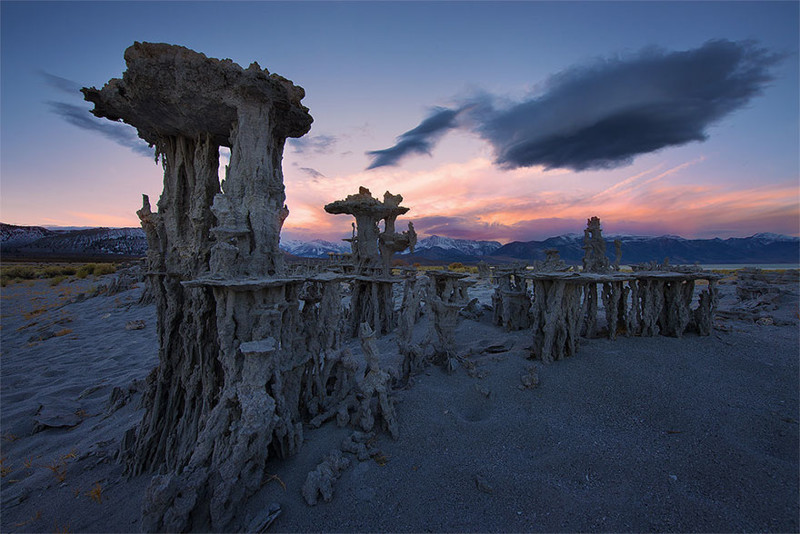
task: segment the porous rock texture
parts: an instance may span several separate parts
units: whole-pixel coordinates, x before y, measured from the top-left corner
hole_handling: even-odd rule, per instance
[[[716,283],[720,275],[706,272],[668,272],[643,271],[632,274],[614,273],[603,274],[591,273],[530,273],[525,276],[532,281],[534,298],[532,307],[533,333],[532,356],[547,363],[575,354],[580,336],[593,338],[599,331],[597,313],[597,296],[599,287],[605,310],[606,334],[612,340],[619,334],[649,337],[659,334],[678,337],[690,329],[701,335],[710,335],[717,303]],[[696,280],[705,280],[709,286],[699,292],[697,308],[691,309]]]
[[[333,449],[317,467],[308,474],[301,490],[304,498],[309,505],[316,505],[320,496],[321,496],[324,502],[330,502],[333,497],[333,484],[340,476],[342,471],[348,468],[350,464],[350,460],[344,456],[339,449]]]
[[[153,531],[235,530],[245,528],[237,506],[262,484],[267,456],[293,454],[302,442],[302,422],[328,410],[352,381],[339,350],[342,324],[340,282],[335,276],[286,277],[278,245],[281,226],[287,215],[281,161],[286,137],[299,137],[309,130],[312,119],[301,102],[303,89],[253,63],[246,70],[229,60],[218,60],[179,46],[138,42],[125,51],[127,69],[121,79],[112,79],[101,89],[83,88],[85,98],[95,104],[93,114],[134,125],[142,138],[155,147],[164,167],[164,188],[155,214],[146,196],[139,214],[148,242],[148,268],[158,313],[159,365],[149,377],[144,402],[147,411],[129,447],[122,451],[128,474],[158,471],[149,486],[143,506],[142,528]],[[218,178],[219,149],[222,145],[231,147],[231,161],[221,187]],[[327,382],[330,377],[343,380],[328,395]]]
[[[396,418],[393,401],[390,397],[392,378],[390,374],[382,369],[379,364],[379,355],[375,338],[376,334],[367,323],[361,323],[359,330],[360,341],[367,365],[367,372],[359,384],[359,404],[355,419],[357,423],[364,431],[368,432],[373,430],[376,420],[380,420],[382,424],[395,440],[399,437],[398,422]]]
[[[605,273],[612,269],[605,252],[607,248],[602,236],[602,231],[599,217],[593,216],[587,220],[587,227],[584,231],[584,245],[583,272]]]
[[[494,276],[496,284],[492,297],[493,311],[493,323],[502,327],[507,331],[521,330],[531,326],[531,295],[528,290],[527,283],[523,275],[525,269],[504,269],[496,268]]]
[[[428,271],[427,275],[429,279],[426,296],[426,304],[432,316],[431,321],[432,332],[429,336],[433,345],[434,353],[434,363],[441,364],[449,371],[454,370],[457,359],[456,348],[457,347],[455,333],[460,317],[459,313],[470,301],[467,288],[473,283],[463,279],[469,275],[447,271]]]
[[[414,327],[421,315],[421,303],[425,298],[428,280],[426,277],[419,277],[416,269],[407,269],[404,274],[404,290],[401,308],[399,313],[398,326],[396,330],[396,338],[399,351],[403,358],[401,369],[401,378],[407,381],[411,376],[424,368],[426,361],[423,347],[418,343],[414,343],[413,337]]]
[[[374,198],[369,190],[362,186],[357,194],[349,195],[344,199],[327,204],[324,208],[327,213],[353,215],[356,220],[356,235],[349,240],[352,246],[355,275],[352,284],[349,331],[352,337],[356,337],[361,323],[366,322],[378,335],[389,333],[396,325],[393,302],[392,284],[401,281],[391,276],[392,258],[395,253],[410,248],[412,252],[416,242],[417,236],[412,223],[409,223],[408,230],[401,233],[395,232],[395,222],[398,216],[407,212],[409,208],[401,206],[402,196],[385,192],[383,201]],[[378,223],[384,221],[384,231],[380,232]]]
[[[532,266],[533,271],[540,272],[549,272],[566,271],[570,269],[570,268],[560,257],[559,249],[548,249],[544,251],[546,256],[544,261],[535,261]]]
[[[488,263],[484,260],[480,260],[477,265],[478,273],[478,279],[489,279],[491,276],[491,269]]]
[[[574,355],[578,347],[578,339],[586,310],[588,299],[581,299],[585,286],[576,280],[559,277],[541,277],[533,277],[533,292],[534,296],[531,314],[533,335],[532,356],[546,363]]]

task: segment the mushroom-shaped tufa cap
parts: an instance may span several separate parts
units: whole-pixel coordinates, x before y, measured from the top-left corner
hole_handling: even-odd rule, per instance
[[[401,215],[409,211],[409,208],[398,205],[402,200],[402,195],[392,195],[388,192],[384,193],[384,203],[373,197],[369,189],[361,186],[358,194],[349,195],[343,200],[339,200],[328,204],[324,206],[325,211],[332,214],[368,215],[378,219],[383,219],[388,217]]]
[[[137,128],[140,137],[152,145],[157,143],[158,139],[168,136],[196,137],[202,135],[211,135],[215,143],[222,146],[230,146],[229,138],[241,108],[254,105],[271,104],[270,116],[273,135],[283,137],[299,137],[308,132],[313,119],[301,102],[305,94],[303,88],[276,74],[271,74],[256,63],[245,69],[229,59],[220,60],[211,58],[182,46],[159,43],[136,42],[125,51],[126,70],[121,79],[112,79],[100,90],[93,87],[82,89],[85,99],[95,104],[94,115],[116,121],[121,120]]]

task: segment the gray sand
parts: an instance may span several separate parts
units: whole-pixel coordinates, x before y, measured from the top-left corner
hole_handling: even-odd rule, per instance
[[[450,376],[434,366],[415,378],[411,387],[397,392],[400,438],[395,442],[384,432],[376,441],[385,459],[354,463],[336,483],[333,501],[309,508],[299,492],[307,473],[350,432],[331,423],[306,432],[306,442],[299,455],[284,461],[270,460],[266,471],[273,476],[240,512],[247,517],[280,502],[283,511],[269,531],[798,531],[798,389],[798,298],[795,292],[775,314],[783,327],[728,319],[710,337],[583,339],[576,357],[545,366],[538,364],[540,386],[525,390],[520,378],[530,366],[528,332],[507,333],[490,325],[488,312],[480,321],[463,320],[459,328],[459,350],[477,365],[473,378],[462,367]],[[154,308],[135,305],[141,289],[65,304],[96,281],[85,280],[49,287],[46,281],[10,285],[2,291],[1,411],[3,472],[0,528],[3,532],[88,531],[139,531],[139,509],[149,476],[125,480],[113,456],[123,433],[139,421],[138,396],[114,412],[107,402],[115,386],[127,391],[157,363]],[[47,412],[59,416],[81,413],[76,426],[34,431],[34,421]],[[387,366],[399,361],[393,334],[378,341]],[[506,342],[511,350],[498,354],[479,354],[483,347]],[[723,308],[734,303],[731,284],[722,284]],[[490,302],[488,285],[480,283],[474,292],[482,302]],[[73,332],[32,342],[38,334],[66,330]],[[144,330],[125,330],[126,322],[145,320]],[[33,317],[23,314],[45,307],[49,309]],[[417,324],[419,336],[427,324]]]

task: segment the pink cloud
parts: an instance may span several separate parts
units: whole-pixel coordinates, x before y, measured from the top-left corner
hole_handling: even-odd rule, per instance
[[[581,232],[589,216],[598,215],[602,220],[607,233],[629,233],[647,235],[676,234],[686,237],[739,236],[768,231],[797,235],[800,223],[796,183],[789,183],[731,189],[729,184],[703,183],[702,178],[704,156],[671,166],[661,163],[626,173],[622,171],[579,174],[566,171],[547,172],[540,168],[507,171],[496,169],[488,158],[478,157],[466,162],[444,164],[430,170],[415,171],[392,168],[382,173],[358,173],[322,180],[319,188],[287,183],[287,203],[304,204],[303,217],[294,222],[291,214],[284,228],[297,236],[336,239],[350,233],[351,217],[330,216],[321,209],[324,204],[355,192],[361,184],[370,188],[376,197],[386,190],[402,194],[411,210],[407,215],[421,235],[437,234],[460,238],[507,241],[540,239],[570,232]],[[675,181],[696,183],[686,186],[669,181]]]

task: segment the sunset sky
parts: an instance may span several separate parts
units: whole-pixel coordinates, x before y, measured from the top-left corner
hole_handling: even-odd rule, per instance
[[[607,234],[680,235],[686,238],[748,236],[761,231],[800,235],[798,2],[437,2],[296,2],[1,2],[0,222],[23,225],[66,226],[135,226],[143,192],[155,203],[161,191],[162,170],[132,129],[93,117],[77,88],[99,86],[125,71],[123,51],[135,41],[178,43],[215,58],[230,58],[245,67],[254,61],[304,87],[314,123],[308,136],[288,142],[283,162],[289,216],[284,227],[284,237],[336,239],[349,235],[352,218],[326,214],[321,207],[367,186],[377,197],[387,190],[401,195],[419,234],[502,241],[531,240],[582,230],[588,216],[599,215]]]

